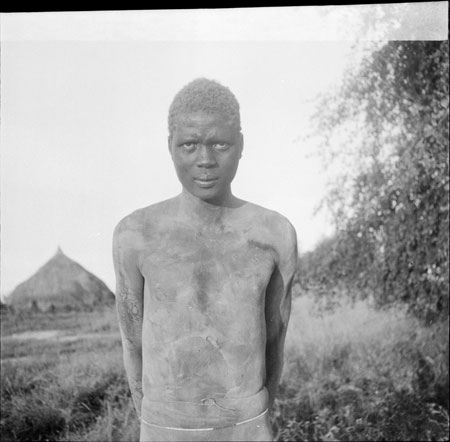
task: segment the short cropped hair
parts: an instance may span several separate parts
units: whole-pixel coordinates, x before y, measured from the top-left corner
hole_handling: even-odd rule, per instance
[[[222,85],[216,81],[204,78],[198,78],[185,85],[175,96],[170,106],[168,119],[169,135],[171,136],[175,128],[177,119],[181,116],[202,111],[219,115],[236,127],[239,131],[241,130],[240,115],[240,109],[238,101],[230,89]]]

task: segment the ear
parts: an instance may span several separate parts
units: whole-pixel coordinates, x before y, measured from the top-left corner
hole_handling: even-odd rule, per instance
[[[170,134],[168,137],[168,149],[170,154],[172,155],[172,137]]]
[[[239,159],[240,157],[241,159],[244,146],[244,137],[242,133],[240,133],[239,136],[238,146],[239,152]]]

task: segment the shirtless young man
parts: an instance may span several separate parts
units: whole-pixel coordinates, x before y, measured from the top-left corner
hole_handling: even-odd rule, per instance
[[[289,221],[278,213],[239,199],[232,194],[231,187],[243,149],[238,102],[229,89],[212,80],[198,79],[185,86],[175,97],[169,111],[169,151],[182,187],[181,195],[136,211],[121,220],[114,232],[113,253],[117,281],[116,302],[122,338],[124,362],[135,407],[141,422],[140,441],[214,441],[252,441],[273,440],[268,414],[273,404],[282,369],[284,342],[290,311],[292,282],[297,263],[296,233]]]

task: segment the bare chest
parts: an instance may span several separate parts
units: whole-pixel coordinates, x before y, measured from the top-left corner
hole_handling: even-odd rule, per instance
[[[168,230],[161,230],[146,241],[140,255],[140,267],[145,280],[149,295],[153,301],[165,303],[184,302],[200,309],[217,302],[223,302],[223,297],[240,302],[256,302],[264,291],[269,281],[275,262],[274,250],[269,241],[259,237],[249,229],[242,231],[223,228],[209,229],[196,229],[184,227],[179,227]]]

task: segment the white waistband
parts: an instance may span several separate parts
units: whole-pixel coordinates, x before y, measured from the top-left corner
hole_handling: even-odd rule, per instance
[[[140,420],[145,424],[151,426],[170,430],[187,431],[210,431],[223,429],[241,425],[250,422],[259,418],[266,414],[269,411],[266,408],[263,412],[258,415],[254,417],[234,424],[229,426],[223,427],[201,428],[183,428],[163,426],[151,423],[148,422],[141,417]]]

